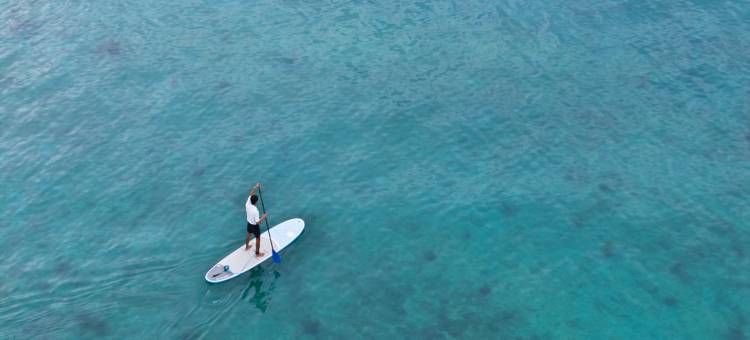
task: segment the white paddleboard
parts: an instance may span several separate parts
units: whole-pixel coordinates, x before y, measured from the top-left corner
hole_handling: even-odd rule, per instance
[[[271,245],[269,240],[268,231],[261,233],[261,251],[265,255],[261,257],[255,257],[255,246],[256,242],[253,238],[250,242],[252,246],[249,250],[245,250],[244,244],[220,261],[205,274],[206,281],[213,283],[219,283],[236,277],[248,271],[271,257],[272,253]],[[298,218],[294,218],[283,222],[275,226],[270,229],[271,237],[275,249],[277,253],[294,241],[302,232],[305,224],[303,220]]]

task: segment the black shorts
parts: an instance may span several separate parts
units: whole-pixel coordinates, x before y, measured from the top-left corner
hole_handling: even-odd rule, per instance
[[[261,237],[260,236],[260,229],[258,225],[256,225],[250,224],[248,221],[247,226],[247,233],[251,233],[257,238]]]

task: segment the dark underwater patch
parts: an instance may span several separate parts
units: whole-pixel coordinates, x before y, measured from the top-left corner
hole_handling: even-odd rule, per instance
[[[450,316],[444,308],[435,313],[434,324],[430,327],[425,328],[421,331],[420,338],[427,339],[455,338],[465,338],[478,329],[485,333],[495,334],[497,339],[511,339],[518,329],[525,321],[520,313],[514,310],[502,310],[486,313],[478,313],[474,311],[467,311],[457,316]]]
[[[517,213],[517,209],[511,205],[507,203],[503,202],[501,205],[501,214],[502,212],[503,216],[509,217],[507,216],[513,216]]]
[[[423,253],[423,258],[425,262],[430,262],[434,261],[437,257],[435,253],[431,250],[429,250]]]
[[[476,318],[464,316],[464,320],[460,320],[452,319],[445,315],[441,315],[439,318],[438,326],[440,330],[446,333],[452,337],[460,337],[467,330],[468,325],[472,322],[468,321]]]
[[[672,297],[666,297],[661,300],[664,305],[671,307],[677,306],[678,305],[678,301],[676,298]]]
[[[483,285],[479,290],[479,294],[484,297],[488,296],[492,293],[492,289],[487,285]]]
[[[736,319],[729,328],[727,333],[726,338],[730,340],[743,340],[747,339],[747,337],[744,330],[747,325],[747,321],[745,317],[738,309],[735,305],[735,308],[733,308],[737,314],[737,318]]]
[[[723,222],[722,223],[710,225],[707,228],[709,231],[717,235],[722,236],[726,236],[730,235],[734,232],[733,228],[730,224]]]
[[[730,327],[726,335],[726,339],[729,340],[747,340],[744,330],[740,324],[736,323],[731,326]]]
[[[318,320],[314,319],[307,319],[302,322],[302,323],[301,327],[304,334],[311,335],[318,335],[320,332],[320,324]]]
[[[581,328],[580,320],[576,318],[577,319],[571,319],[566,321],[566,324],[571,327],[574,328]]]
[[[670,251],[673,247],[671,241],[665,238],[659,238],[656,243],[662,251]]]
[[[671,274],[677,278],[681,281],[686,283],[691,281],[690,277],[686,271],[682,262],[675,262],[669,269],[670,274]]]
[[[510,310],[506,310],[501,312],[498,314],[497,320],[500,321],[506,322],[514,320],[519,319],[520,315],[518,312]]]
[[[580,228],[585,226],[585,220],[581,214],[575,213],[572,218],[572,222],[574,226]]]
[[[602,247],[601,250],[601,252],[603,256],[608,258],[613,256],[614,254],[614,247],[611,241],[606,241]]]
[[[744,258],[745,256],[745,250],[743,246],[736,242],[734,242],[731,247],[731,251],[733,252],[736,257],[740,258]]]

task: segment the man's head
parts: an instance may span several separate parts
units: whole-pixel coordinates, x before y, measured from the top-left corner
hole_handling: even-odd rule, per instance
[[[258,196],[256,195],[252,195],[250,199],[251,204],[254,205],[255,205],[258,200]]]

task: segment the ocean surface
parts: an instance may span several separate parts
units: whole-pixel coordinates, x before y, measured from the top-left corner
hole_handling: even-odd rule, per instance
[[[236,1],[56,1],[0,0],[0,339],[137,338],[206,339],[210,338],[545,339],[744,339],[750,338],[750,1],[315,1],[284,0]],[[244,203],[251,185],[260,180],[271,224],[299,216],[307,222],[305,233],[281,254],[282,264],[268,263],[224,284],[208,285],[202,275],[245,240]]]

